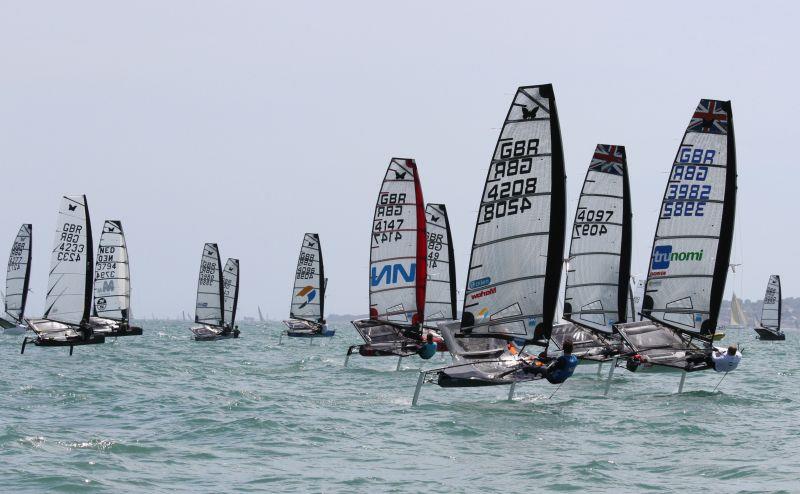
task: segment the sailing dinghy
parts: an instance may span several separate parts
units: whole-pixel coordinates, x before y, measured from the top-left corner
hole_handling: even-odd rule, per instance
[[[71,355],[75,346],[104,343],[105,337],[94,333],[90,320],[92,302],[93,268],[94,261],[92,231],[86,195],[63,197],[60,206],[51,259],[46,300],[46,310],[42,319],[27,319],[28,326],[37,335],[32,340],[36,346],[69,346]],[[27,336],[23,341],[21,353],[24,353],[25,347],[29,340]]]
[[[762,315],[760,325],[754,328],[760,340],[785,340],[785,334],[781,329],[781,315],[782,303],[780,277],[777,275],[771,275],[768,282],[762,308]]]
[[[7,267],[6,288],[4,299],[6,317],[0,317],[0,325],[3,329],[3,334],[12,335],[23,335],[27,329],[24,319],[25,308],[28,296],[31,266],[32,244],[32,224],[23,224],[20,228],[12,246]]]
[[[741,300],[733,292],[731,303],[731,310],[730,323],[727,327],[727,329],[743,329],[747,324],[748,320],[742,306]]]
[[[130,276],[127,246],[121,220],[106,220],[103,227],[95,263],[94,296],[94,315],[89,319],[95,334],[111,337],[141,335],[142,328],[130,325]]]
[[[630,194],[625,148],[621,146],[598,144],[584,181],[575,216],[569,253],[563,318],[571,322],[552,327],[551,340],[559,350],[565,339],[570,338],[574,344],[573,355],[582,360],[604,362],[625,351],[622,339],[613,333],[613,324],[633,321],[633,291],[630,285],[630,273],[632,220]]]
[[[195,323],[200,324],[191,328],[196,341],[209,341],[239,337],[239,332],[225,324],[225,297],[223,271],[219,250],[216,243],[205,243],[203,250],[198,281],[195,316]],[[238,291],[238,268],[236,274],[236,285]]]
[[[290,312],[290,319],[283,321],[287,328],[280,336],[313,338],[318,337],[332,337],[336,331],[328,328],[324,316],[325,291],[327,287],[327,280],[324,275],[324,266],[319,235],[315,233],[306,233],[302,242],[296,269]]]
[[[542,374],[525,372],[529,367],[540,362],[535,357],[524,352],[525,345],[532,344],[547,348],[558,302],[565,236],[566,180],[559,124],[552,85],[519,87],[508,112],[491,161],[477,218],[461,321],[442,327],[442,332],[454,362],[451,366],[421,372],[412,402],[415,406],[423,383],[435,383],[442,387],[464,387],[502,385],[514,385],[519,382],[541,379]]]
[[[371,236],[369,290],[369,319],[352,321],[355,328],[364,340],[364,344],[348,347],[347,360],[355,350],[363,356],[393,356],[404,357],[416,354],[424,342],[423,318],[425,313],[427,266],[425,207],[416,162],[412,159],[392,158],[385,174],[376,205]]]
[[[683,371],[679,393],[682,389],[686,373],[712,368],[711,354],[715,349],[712,344],[716,330],[729,264],[735,217],[736,186],[736,167],[734,133],[730,102],[702,99],[696,109],[685,133],[672,166],[663,199],[653,245],[642,309],[643,321],[614,326],[635,354],[627,359],[627,368],[632,371],[655,370]]]

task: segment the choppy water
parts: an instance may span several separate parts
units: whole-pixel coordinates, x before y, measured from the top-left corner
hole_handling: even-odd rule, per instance
[[[26,355],[19,355],[20,336],[0,336],[3,369],[0,381],[0,492],[32,492],[411,492],[632,491],[791,492],[800,490],[800,385],[800,337],[793,331],[786,342],[758,342],[747,332],[732,337],[745,345],[743,364],[712,393],[720,375],[709,371],[688,376],[684,395],[675,395],[679,375],[632,374],[618,368],[609,398],[602,398],[602,381],[595,376],[596,366],[584,367],[549,400],[555,387],[543,382],[518,386],[515,402],[506,402],[507,387],[462,390],[425,386],[418,409],[409,407],[421,360],[410,359],[395,373],[396,359],[352,357],[349,369],[342,366],[346,346],[359,340],[348,325],[338,325],[336,337],[324,343],[293,340],[277,346],[278,324],[266,328],[242,325],[242,339],[205,343],[191,341],[187,324],[146,322],[144,336],[110,340],[105,345],[77,347],[72,358],[65,349],[27,347]]]

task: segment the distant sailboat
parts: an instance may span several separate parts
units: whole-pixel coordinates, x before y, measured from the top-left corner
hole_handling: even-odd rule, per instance
[[[348,358],[355,350],[362,356],[409,356],[415,354],[423,345],[423,320],[425,312],[427,265],[425,206],[420,183],[417,165],[413,159],[392,158],[385,174],[376,205],[371,235],[369,301],[369,319],[352,321],[353,325],[364,340],[364,344],[351,346],[347,353]]]
[[[0,317],[0,325],[3,329],[3,334],[12,335],[23,335],[27,329],[24,319],[25,309],[28,295],[31,267],[32,243],[32,224],[23,224],[20,228],[12,246],[7,267],[6,288],[4,299],[5,313],[8,318]]]
[[[734,228],[736,193],[736,163],[734,137],[730,101],[700,100],[688,126],[671,169],[662,204],[653,245],[642,312],[645,321],[620,325],[616,328],[636,354],[627,360],[628,370],[672,370],[690,372],[712,368],[711,355],[729,264]]]
[[[288,328],[281,334],[291,337],[303,337],[307,338],[322,337],[331,337],[335,334],[335,330],[329,329],[326,323],[324,315],[324,305],[327,286],[327,279],[324,274],[324,265],[319,235],[315,233],[306,233],[302,241],[295,274],[290,311],[290,319],[282,321]]]
[[[37,334],[33,340],[35,346],[69,346],[71,355],[74,346],[104,343],[106,337],[94,334],[90,321],[92,294],[94,256],[91,225],[88,207],[85,195],[63,197],[60,207],[52,252],[44,317],[40,319],[27,319],[28,325]],[[27,336],[23,341],[21,353],[23,353],[28,340]]]
[[[574,342],[574,355],[581,359],[603,362],[626,350],[620,336],[613,333],[613,325],[622,322],[635,321],[630,274],[632,231],[631,201],[625,147],[599,144],[596,148],[584,181],[577,208],[572,231],[565,293],[564,318],[570,323],[553,326],[551,339],[560,350],[566,337]]]
[[[114,337],[123,336],[142,335],[142,328],[130,325],[130,275],[127,245],[121,222],[117,220],[106,220],[103,227],[95,263],[94,300],[94,317],[89,318],[95,334]]]
[[[217,243],[206,243],[203,248],[198,283],[196,303],[195,320],[199,325],[191,328],[197,341],[208,341],[238,337],[239,333],[225,324],[225,298],[223,274],[223,269]]]
[[[771,275],[768,282],[762,308],[762,315],[760,324],[753,329],[758,333],[758,338],[762,340],[785,340],[785,334],[781,329],[781,319],[782,301],[780,277],[777,275]]]
[[[235,322],[238,307],[240,266],[239,260],[234,258],[228,258],[223,269],[224,312],[224,325],[238,336],[239,332],[238,327]]]
[[[259,305],[258,307],[258,312],[259,322],[263,323],[266,322]]]
[[[552,85],[519,87],[506,117],[490,164],[477,218],[461,321],[441,328],[453,360],[452,366],[421,372],[412,404],[416,404],[423,383],[435,383],[442,387],[466,387],[500,385],[514,385],[519,382],[541,379],[543,374],[525,372],[536,358],[518,348],[529,344],[548,347],[559,298],[566,225],[566,179],[559,124]]]
[[[741,300],[733,292],[731,303],[731,312],[730,323],[727,328],[744,328],[748,324],[748,320],[742,306]]]

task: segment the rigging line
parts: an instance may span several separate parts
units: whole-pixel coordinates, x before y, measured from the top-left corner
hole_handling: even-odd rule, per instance
[[[712,392],[712,393],[715,392],[722,382],[726,376],[727,376],[728,372],[726,372],[715,387]]]
[[[564,383],[562,383],[564,382],[560,383],[556,389],[548,398],[548,400],[553,398],[553,397],[558,391]]]

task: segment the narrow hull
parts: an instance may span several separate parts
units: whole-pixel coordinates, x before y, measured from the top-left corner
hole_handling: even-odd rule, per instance
[[[327,328],[327,325],[304,320],[290,319],[282,322],[287,326],[287,330],[283,334],[290,337],[308,338],[329,337],[334,336],[335,330]]]
[[[46,347],[69,347],[86,345],[103,344],[105,341],[105,336],[93,335],[88,338],[84,339],[83,338],[69,339],[41,338],[37,338],[33,341],[35,346]]]
[[[226,339],[237,338],[239,337],[240,331],[236,329],[227,332],[221,327],[204,325],[200,326],[192,327],[191,330],[194,335],[196,341],[214,341]]]
[[[754,329],[758,335],[758,339],[762,340],[775,341],[785,341],[785,333],[778,331],[776,331],[761,327],[755,327]]]
[[[286,330],[286,335],[290,337],[310,338],[327,337],[333,337],[335,334],[335,330],[327,330],[319,332],[315,331],[310,331],[298,330],[294,331],[290,330]]]
[[[630,372],[694,372],[712,368],[710,357],[713,347],[709,341],[698,337],[691,339],[670,328],[648,321],[634,322],[614,326],[631,349],[631,356],[627,358],[626,367]]]

